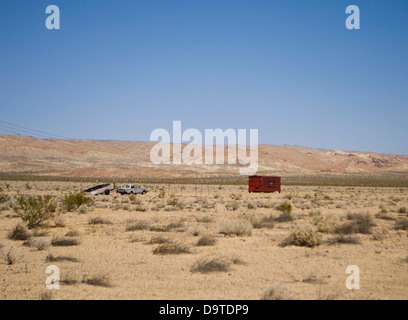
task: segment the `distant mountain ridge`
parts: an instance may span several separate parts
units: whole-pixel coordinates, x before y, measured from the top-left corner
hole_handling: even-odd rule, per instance
[[[26,173],[40,175],[75,177],[170,177],[193,176],[235,175],[239,174],[239,165],[189,165],[185,164],[175,165],[154,165],[150,159],[150,151],[157,142],[138,142],[111,140],[78,140],[40,139],[30,136],[12,135],[0,135],[0,172],[15,173]],[[310,175],[325,173],[334,173],[379,174],[389,173],[398,174],[408,174],[408,156],[367,152],[319,149],[288,145],[278,146],[263,144],[258,146],[258,174],[281,175],[299,174]]]

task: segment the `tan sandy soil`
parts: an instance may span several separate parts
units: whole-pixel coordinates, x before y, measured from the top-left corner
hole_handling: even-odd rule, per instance
[[[60,201],[66,194],[90,187],[86,184],[54,182],[0,182],[1,194],[10,196],[10,200],[0,205],[0,299],[250,299],[260,299],[268,288],[280,292],[285,299],[408,299],[408,231],[394,229],[397,219],[407,219],[408,188],[284,187],[282,194],[249,194],[244,186],[210,186],[150,185],[151,192],[144,196],[137,195],[135,199],[115,194],[94,197],[94,204],[82,212],[61,212],[41,227],[29,230],[33,236],[28,242],[8,239],[8,234],[21,219],[12,209],[18,195],[53,195]],[[321,238],[321,244],[310,248],[291,245],[284,247],[279,246],[289,235],[293,227],[301,223],[315,224],[317,216],[329,222],[330,231],[317,233]],[[351,222],[347,218],[348,213],[367,213],[375,224],[370,234],[351,234],[360,244],[330,244],[326,242],[338,236],[332,228]],[[230,263],[228,271],[202,273],[191,271],[192,266],[202,257],[221,257]],[[161,255],[152,253],[160,244],[147,244],[157,235],[187,247],[189,253]],[[257,224],[265,217],[273,220],[282,213],[275,208],[283,202],[292,204],[294,221],[284,222],[273,221],[273,227]],[[222,225],[237,220],[253,224],[249,234],[239,236],[220,233]],[[60,269],[62,283],[59,290],[48,290],[45,285],[48,275],[45,268],[54,264]],[[346,289],[346,267],[354,264],[360,269],[360,290]],[[53,246],[50,242],[56,236],[79,240],[79,244],[74,246]],[[212,235],[217,241],[209,246],[196,246],[197,241],[204,235]],[[79,261],[45,261],[49,254],[73,258]],[[126,231],[139,220],[147,223],[145,230]],[[93,278],[101,279],[110,286],[104,287],[90,284],[85,281]],[[97,216],[111,224],[91,225],[89,220]],[[41,250],[34,245],[42,242],[47,246]],[[7,254],[12,257],[12,265],[6,261]],[[66,237],[68,231],[75,231],[74,236]],[[164,230],[172,222],[175,227]],[[383,209],[383,216],[376,215]]]

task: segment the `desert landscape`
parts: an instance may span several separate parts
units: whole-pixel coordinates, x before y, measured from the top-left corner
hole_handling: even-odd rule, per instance
[[[407,42],[403,41],[408,29],[408,1],[361,1],[354,3],[335,1],[60,1],[52,4],[45,1],[0,1],[1,31],[0,122],[0,300],[139,300],[155,319],[158,315],[194,315],[187,306],[169,307],[190,300],[204,307],[201,301],[216,301],[205,315],[234,315],[270,314],[269,302],[265,311],[247,306],[245,301],[284,300],[408,300],[408,137]],[[148,310],[148,300],[161,307]]]
[[[408,299],[408,187],[282,186],[282,193],[248,193],[246,185],[144,184],[150,191],[145,195],[122,195],[116,194],[92,196],[83,195],[80,191],[93,185],[85,182],[51,181],[1,181],[0,186],[0,245],[1,259],[0,299],[247,299],[251,300],[312,299]],[[360,273],[360,288],[351,290],[346,288],[346,268],[351,265],[358,266]],[[47,270],[50,265],[57,266],[60,272],[60,289],[46,289]],[[32,210],[20,200],[30,198],[39,200],[32,206],[42,208],[43,220],[36,220]]]

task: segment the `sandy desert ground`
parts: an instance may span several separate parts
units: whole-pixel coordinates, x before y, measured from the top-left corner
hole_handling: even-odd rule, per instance
[[[77,192],[92,185],[69,182],[36,182],[0,181],[0,299],[231,299],[408,299],[408,188],[283,186],[282,194],[249,194],[245,186],[150,185],[148,195],[122,196],[115,193],[93,197],[94,202],[69,212],[63,207],[62,201],[66,195]],[[27,237],[22,240],[13,240],[12,231],[22,220],[13,209],[21,195],[52,195],[58,205],[54,216],[39,227],[29,229]],[[346,268],[350,265],[358,266],[360,273],[360,289],[346,289]],[[60,289],[46,289],[46,267],[56,265],[60,272]]]

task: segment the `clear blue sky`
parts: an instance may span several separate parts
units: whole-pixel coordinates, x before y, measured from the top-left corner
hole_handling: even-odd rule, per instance
[[[408,154],[408,1],[404,0],[308,0],[29,0],[1,0],[0,8],[0,121],[69,138],[148,141],[153,130],[159,128],[172,129],[172,120],[181,120],[183,129],[259,129],[259,142],[277,145],[287,144],[323,148]],[[345,28],[346,7],[352,4],[360,6],[361,30],[349,30]],[[59,5],[61,17],[61,30],[48,30],[45,26],[47,5]],[[8,130],[0,123],[0,133]]]

